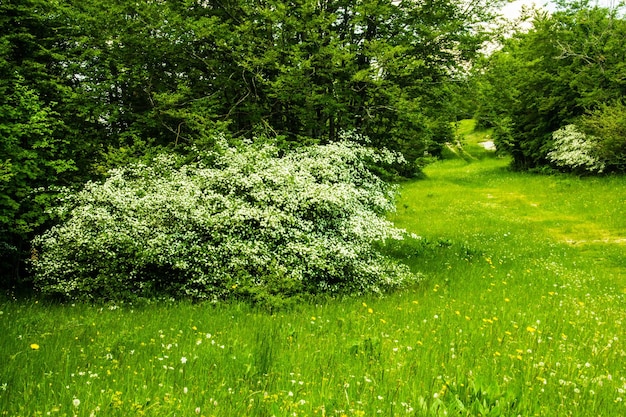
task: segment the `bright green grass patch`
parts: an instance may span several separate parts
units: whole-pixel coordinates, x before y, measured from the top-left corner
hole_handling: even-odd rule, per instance
[[[9,300],[0,301],[0,415],[15,416],[194,416],[407,416],[570,416],[626,415],[626,349],[623,332],[626,316],[626,242],[626,180],[622,177],[582,178],[509,173],[506,160],[488,158],[479,162],[445,161],[426,168],[427,179],[403,184],[394,222],[421,237],[386,249],[428,276],[422,286],[382,298],[333,300],[272,314],[242,305],[163,303],[98,307]]]
[[[476,121],[472,120],[462,120],[456,123],[456,143],[445,143],[442,153],[443,159],[458,159],[470,162],[492,157],[495,155],[495,149],[490,146],[493,146],[492,136],[492,129],[479,130],[475,130]]]

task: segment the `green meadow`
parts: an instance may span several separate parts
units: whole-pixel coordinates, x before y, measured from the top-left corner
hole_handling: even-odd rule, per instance
[[[461,147],[425,169],[426,178],[400,184],[397,212],[388,216],[399,226],[415,234],[412,239],[382,249],[425,275],[420,284],[396,294],[315,301],[273,312],[241,304],[214,305],[173,302],[97,305],[61,304],[43,300],[5,297],[0,301],[0,415],[9,416],[450,416],[626,416],[626,346],[623,328],[626,323],[626,179],[620,176],[592,178],[510,172],[507,160],[480,146],[490,132],[474,133],[470,122],[462,122],[459,128]]]

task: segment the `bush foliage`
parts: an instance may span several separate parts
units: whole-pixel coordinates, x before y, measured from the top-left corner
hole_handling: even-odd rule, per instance
[[[581,129],[585,132],[596,137],[597,141],[595,150],[598,158],[604,162],[608,171],[621,172],[626,172],[626,105],[620,100],[610,103],[604,103],[597,109],[588,114],[580,120]]]
[[[113,170],[103,183],[89,183],[79,192],[65,194],[55,212],[59,219],[59,224],[35,238],[32,265],[36,284],[45,294],[55,294],[74,299],[120,299],[168,296],[216,301],[237,298],[274,303],[285,298],[302,294],[381,292],[417,280],[405,265],[395,263],[373,249],[388,239],[403,239],[405,232],[396,228],[383,215],[394,208],[394,188],[372,173],[369,165],[397,163],[403,159],[390,151],[376,151],[348,141],[308,147],[282,154],[272,143],[257,143],[233,148],[219,139],[217,150],[203,153],[190,163],[172,155],[160,155],[151,165],[141,164]]]
[[[597,156],[598,143],[598,139],[594,137],[581,132],[576,125],[570,124],[558,130],[553,133],[554,145],[552,150],[547,154],[550,161],[559,167],[568,171],[584,173],[602,173],[607,165]]]
[[[502,48],[489,55],[482,66],[476,66],[479,102],[476,116],[480,124],[494,126],[494,140],[498,149],[511,155],[514,168],[542,171],[556,165],[560,170],[578,172],[601,172],[600,165],[604,165],[604,172],[622,172],[626,169],[625,113],[621,102],[626,92],[626,49],[622,40],[626,37],[626,22],[623,5],[614,5],[609,8],[601,7],[587,0],[572,2],[556,1],[557,10],[552,13],[537,12],[532,15],[532,25],[503,40]],[[554,149],[553,144],[555,138],[565,133],[569,139],[562,139]],[[577,125],[579,133],[575,134],[569,125]],[[582,134],[588,136],[582,141]]]

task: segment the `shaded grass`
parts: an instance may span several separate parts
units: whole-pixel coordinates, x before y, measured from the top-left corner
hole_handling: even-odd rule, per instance
[[[497,153],[493,150],[485,148],[484,143],[491,141],[492,129],[488,129],[479,131],[475,130],[476,122],[473,120],[462,120],[456,123],[456,141],[445,145],[443,149],[442,156],[446,159],[459,159],[468,162],[478,161],[487,158],[492,158]]]
[[[626,232],[626,182],[623,177],[589,178],[542,176],[508,172],[506,159],[484,158],[481,162],[444,161],[426,168],[427,179],[403,184],[397,212],[390,216],[396,223],[419,236],[400,245],[388,244],[385,249],[428,277],[422,285],[383,298],[365,297],[305,304],[272,315],[243,304],[217,305],[164,302],[139,305],[62,305],[33,300],[0,300],[0,415],[15,416],[123,416],[134,415],[159,416],[190,415],[219,416],[369,416],[373,415],[614,416],[626,414],[626,347],[623,340],[626,288],[623,239]]]

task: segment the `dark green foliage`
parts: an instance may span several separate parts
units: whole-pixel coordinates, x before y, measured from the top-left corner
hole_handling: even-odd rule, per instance
[[[229,131],[236,136],[259,132],[285,137],[290,144],[310,137],[323,143],[337,140],[340,130],[355,130],[369,137],[372,145],[401,151],[413,164],[412,171],[419,169],[420,158],[441,138],[432,128],[442,117],[453,121],[453,111],[447,104],[452,95],[444,84],[460,65],[473,57],[484,38],[476,23],[486,17],[487,4],[477,3],[463,15],[461,6],[447,0],[418,3],[373,0],[356,2],[299,0],[291,3],[275,0],[263,3],[230,2],[204,7],[181,7],[167,1],[166,12],[178,16],[170,29],[180,51],[186,58],[179,70],[196,76],[183,77],[184,86],[176,91],[154,91],[153,100],[157,113],[171,115],[170,128],[183,138],[194,138],[188,119],[180,116],[198,114],[188,107],[197,100],[208,110],[206,119],[228,124]],[[209,81],[198,85],[199,77]]]
[[[19,260],[27,254],[29,249],[28,241],[34,231],[44,224],[48,218],[46,210],[53,195],[55,185],[66,183],[80,167],[88,163],[84,158],[83,143],[76,141],[72,134],[71,120],[62,117],[67,105],[72,101],[72,93],[62,76],[63,71],[61,62],[67,50],[67,41],[62,40],[67,34],[48,2],[32,0],[28,1],[10,1],[0,3],[0,249],[0,286],[11,285],[20,276],[21,268]]]
[[[13,285],[23,259],[29,256],[29,242],[35,232],[48,226],[48,204],[57,186],[76,186],[105,176],[109,169],[151,159],[165,149],[192,156],[195,149],[213,150],[216,131],[234,139],[269,136],[286,148],[338,141],[342,131],[356,131],[370,138],[369,146],[400,151],[411,164],[393,167],[392,174],[413,175],[423,166],[425,154],[436,154],[451,133],[447,124],[455,118],[454,92],[447,85],[475,55],[486,35],[480,26],[496,3],[481,0],[469,6],[450,0],[430,0],[423,2],[312,0],[250,2],[241,0],[215,2],[179,1],[68,0],[56,2],[40,0],[10,0],[0,2],[0,128],[0,251],[3,272],[12,277],[3,283]]]
[[[606,170],[613,171],[626,172],[626,107],[622,101],[619,100],[612,103],[603,104],[580,119],[580,123],[583,130],[590,135],[596,138],[595,148],[597,157],[606,164]]]
[[[589,2],[584,1],[573,4],[563,4],[560,10],[552,14],[539,13],[535,15],[532,29],[526,32],[519,32],[505,42],[504,47],[489,57],[481,75],[481,104],[477,115],[482,125],[495,126],[494,138],[499,149],[513,155],[513,165],[520,169],[538,168],[549,164],[547,156],[552,147],[552,132],[586,117],[588,111],[595,115],[605,103],[613,102],[626,94],[626,48],[623,43],[626,33],[626,21],[614,10],[590,6]]]

